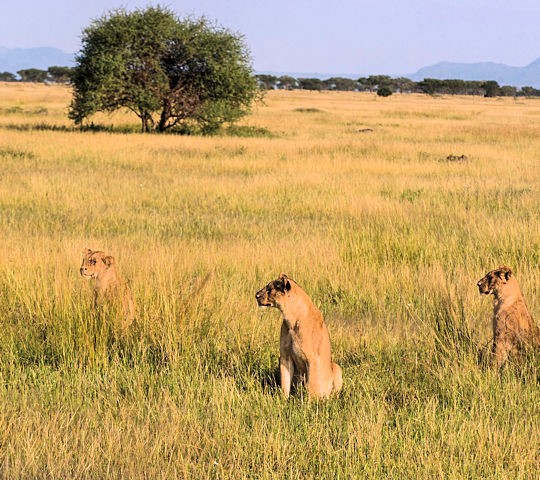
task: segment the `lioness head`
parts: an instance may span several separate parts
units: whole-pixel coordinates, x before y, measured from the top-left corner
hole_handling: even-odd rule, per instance
[[[290,279],[283,273],[281,273],[278,279],[269,282],[266,286],[256,293],[255,297],[260,307],[277,307],[279,304],[280,298],[290,291],[292,287]]]
[[[88,279],[95,278],[110,268],[114,263],[114,257],[107,255],[101,251],[93,251],[87,248],[83,252],[83,258],[80,270],[80,275]]]
[[[498,269],[488,272],[482,279],[478,281],[477,285],[479,289],[480,294],[488,295],[496,292],[501,288],[508,283],[513,274],[510,268],[506,266],[500,266]]]

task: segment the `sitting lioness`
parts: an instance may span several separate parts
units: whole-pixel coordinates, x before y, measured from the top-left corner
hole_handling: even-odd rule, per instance
[[[299,377],[305,380],[308,393],[310,398],[324,398],[341,389],[343,381],[341,368],[331,361],[331,351],[329,333],[320,311],[298,284],[282,273],[277,280],[272,281],[256,294],[256,299],[260,307],[276,307],[283,313],[283,320],[280,337],[280,356],[279,363],[281,388],[285,397],[289,397],[292,380]]]
[[[503,265],[497,269],[489,272],[477,283],[480,293],[485,295],[494,294],[494,308],[492,320],[493,334],[493,342],[492,349],[494,364],[498,369],[502,366],[509,356],[528,344],[538,342],[538,332],[529,313],[515,276],[509,267]]]
[[[121,280],[116,270],[114,257],[107,255],[101,251],[93,251],[87,248],[83,252],[83,257],[82,264],[80,268],[80,274],[85,278],[92,280],[94,293],[94,308],[106,305],[112,305],[119,303],[123,309],[124,317],[123,326],[128,326],[133,320],[135,313],[135,309],[133,300],[129,286]]]

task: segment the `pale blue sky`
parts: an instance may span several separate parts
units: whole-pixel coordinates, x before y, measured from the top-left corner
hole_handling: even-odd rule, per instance
[[[179,15],[204,15],[233,30],[243,34],[252,54],[254,69],[271,71],[367,74],[381,73],[398,74],[412,73],[421,67],[442,61],[467,62],[489,61],[522,67],[540,56],[540,0],[357,0],[263,0],[167,0],[159,3],[172,9]],[[158,4],[151,0],[47,0],[0,0],[0,46],[11,47],[53,46],[70,53],[78,50],[81,31],[90,21],[109,9],[123,6],[128,9]]]

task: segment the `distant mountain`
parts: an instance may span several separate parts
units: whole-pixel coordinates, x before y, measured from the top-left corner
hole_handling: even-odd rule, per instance
[[[540,89],[540,57],[525,67],[515,67],[492,62],[474,63],[463,63],[443,62],[421,68],[416,73],[400,75],[390,75],[394,77],[403,76],[416,81],[426,78],[445,79],[480,80],[496,80],[500,85],[527,86],[532,86]],[[7,48],[0,45],[0,72],[6,71],[14,73],[22,69],[31,68],[46,69],[50,66],[75,66],[75,54],[67,53],[53,47],[19,48]],[[280,76],[287,75],[296,78],[312,78],[327,79],[333,77],[339,77],[355,79],[369,76],[370,74],[319,73],[311,72],[280,72],[258,71],[256,73]],[[371,72],[374,76],[380,72]]]
[[[492,62],[474,63],[462,63],[442,62],[422,68],[413,74],[389,75],[393,77],[406,77],[415,81],[420,81],[426,78],[442,79],[483,80],[495,80],[501,85],[510,85],[519,87],[530,86],[540,89],[540,57],[525,67],[515,67]],[[350,74],[293,72],[281,72],[259,71],[255,73],[279,76],[291,76],[295,78],[318,78],[322,80],[334,77],[341,77],[354,79],[379,74],[375,72],[368,74]]]
[[[441,79],[484,80],[496,80],[500,85],[527,86],[532,86],[536,88],[540,88],[540,57],[525,67],[515,67],[502,64],[489,62],[477,63],[461,63],[443,62],[422,68],[415,73],[405,76],[413,80],[418,81],[428,78]]]
[[[8,71],[15,74],[18,70],[30,68],[34,68],[46,70],[49,66],[75,66],[74,54],[66,53],[58,49],[50,47],[24,48],[8,48],[0,46],[0,72]]]

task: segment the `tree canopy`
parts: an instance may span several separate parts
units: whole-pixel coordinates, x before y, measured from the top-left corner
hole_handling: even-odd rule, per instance
[[[61,66],[50,66],[47,70],[50,81],[57,83],[69,83],[72,73],[73,69],[71,67]]]
[[[16,75],[10,72],[4,71],[5,72],[0,72],[0,81],[7,82],[13,82],[17,80]]]
[[[26,69],[22,69],[16,72],[20,77],[22,82],[34,82],[38,83],[46,81],[47,76],[47,71],[39,69],[33,68]]]
[[[252,73],[250,56],[242,36],[211,23],[205,18],[181,20],[170,10],[159,6],[128,12],[122,9],[112,11],[95,21],[82,32],[82,48],[76,59],[77,63],[72,76],[74,92],[69,115],[78,125],[97,112],[112,112],[123,107],[131,110],[140,118],[143,131],[164,131],[170,129],[190,130],[195,128],[205,132],[213,131],[226,122],[234,122],[247,113],[260,92]]]

